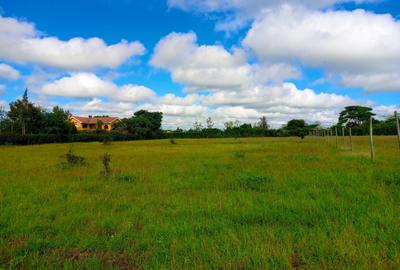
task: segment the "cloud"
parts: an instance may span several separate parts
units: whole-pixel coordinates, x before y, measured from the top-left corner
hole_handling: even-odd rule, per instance
[[[75,73],[70,75],[49,83],[47,83],[38,88],[35,88],[34,91],[42,95],[55,96],[74,98],[83,98],[106,97],[113,100],[117,100],[127,102],[137,102],[153,98],[155,94],[152,90],[146,87],[129,84],[119,87],[114,83],[110,81],[104,80],[92,73]]]
[[[262,10],[267,8],[271,8],[283,5],[284,4],[296,4],[309,7],[320,8],[332,6],[334,4],[348,2],[362,3],[363,2],[374,2],[374,0],[306,0],[168,0],[168,6],[178,8],[185,10],[198,10],[202,12],[212,12],[241,11],[253,12]]]
[[[192,91],[216,88],[234,88],[239,87],[248,80],[250,69],[246,62],[246,59],[241,51],[237,50],[233,53],[228,52],[221,46],[214,45],[212,46],[198,46],[196,42],[197,38],[194,33],[172,33],[160,40],[155,49],[151,60],[151,64],[156,67],[165,69],[171,72],[173,81],[188,85]]]
[[[187,92],[220,90],[223,89],[242,88],[257,81],[282,81],[288,78],[296,78],[300,76],[298,70],[290,65],[279,63],[269,66],[253,64],[248,64],[246,55],[243,50],[235,48],[230,52],[223,47],[218,45],[197,45],[197,35],[193,33],[172,33],[159,41],[155,48],[151,61],[153,66],[167,70],[171,73],[173,81],[180,83],[185,84]]]
[[[206,99],[208,103],[216,105],[235,106],[247,106],[245,107],[264,110],[279,107],[298,108],[302,109],[306,108],[321,109],[342,108],[355,102],[350,97],[335,94],[321,93],[317,93],[310,89],[299,90],[293,83],[285,83],[281,85],[268,86],[260,85],[253,88],[242,91],[220,92],[214,93],[210,95]]]
[[[135,56],[142,55],[145,50],[142,44],[136,41],[130,42],[123,40],[116,44],[108,45],[101,39],[96,37],[87,39],[78,37],[65,41],[61,40],[56,37],[52,37],[44,36],[37,30],[33,24],[27,22],[23,22],[13,18],[0,17],[0,59],[18,63],[33,63],[45,66],[58,68],[66,70],[80,70],[98,68],[115,68],[124,63]]]
[[[324,93],[317,93],[310,89],[298,89],[293,83],[285,83],[272,86],[260,85],[244,90],[218,91],[209,93],[195,94],[190,94],[181,97],[171,94],[166,95],[153,100],[151,104],[145,103],[144,108],[150,110],[162,111],[166,119],[166,126],[172,128],[174,123],[184,128],[190,128],[194,122],[199,120],[204,122],[207,117],[211,116],[215,121],[219,127],[223,127],[223,123],[227,121],[236,121],[256,123],[261,116],[266,116],[272,126],[277,127],[294,118],[300,118],[305,119],[309,122],[319,121],[326,125],[330,125],[336,122],[338,113],[346,106],[360,103],[346,96]]]
[[[2,63],[0,63],[0,79],[12,80],[16,80],[19,79],[20,75],[20,74],[17,70],[10,66],[6,64]]]
[[[98,98],[94,98],[87,102],[74,102],[65,104],[63,107],[68,110],[75,115],[99,115],[108,114],[108,115],[124,117],[132,116],[135,111],[137,110],[135,106],[131,103],[121,102],[106,102]]]
[[[283,5],[287,4],[316,9],[331,7],[335,4],[349,2],[359,3],[368,2],[376,2],[380,0],[168,0],[169,7],[176,8],[186,11],[192,11],[204,13],[213,13],[219,15],[216,27],[217,30],[232,31],[242,27],[247,23],[257,17],[263,11],[275,9]]]
[[[364,90],[369,92],[388,91],[400,91],[400,70],[399,72],[377,73],[369,73],[359,74],[345,73],[341,75],[344,85],[352,87],[358,87],[363,86]]]
[[[362,87],[369,91],[388,91],[400,90],[399,84],[393,81],[400,76],[400,22],[389,15],[379,15],[361,10],[349,11],[319,11],[295,8],[291,6],[285,6],[273,12],[267,12],[254,23],[243,41],[244,46],[252,49],[261,61],[279,61],[288,62],[299,61],[307,66],[325,68],[328,72],[337,74],[342,77],[345,86]]]
[[[155,49],[150,63],[154,66],[169,71],[173,80],[182,84],[188,95],[181,97],[171,94],[152,100],[151,104],[144,104],[145,109],[158,110],[164,112],[168,126],[175,122],[182,127],[190,128],[194,121],[201,119],[205,120],[209,116],[213,117],[220,125],[224,122],[237,120],[254,123],[264,114],[273,126],[279,126],[294,118],[301,118],[311,122],[319,121],[327,126],[336,123],[339,112],[346,106],[358,104],[371,105],[368,101],[353,100],[349,96],[323,92],[319,93],[311,89],[300,89],[293,83],[283,82],[288,78],[300,78],[302,74],[298,69],[291,65],[287,58],[275,59],[269,55],[265,58],[259,56],[260,62],[250,63],[246,56],[245,50],[236,48],[231,52],[218,45],[198,45],[195,33],[173,33],[160,40]]]

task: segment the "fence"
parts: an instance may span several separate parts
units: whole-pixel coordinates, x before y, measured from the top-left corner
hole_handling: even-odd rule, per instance
[[[373,120],[372,115],[369,120],[369,135],[370,157],[373,162],[375,159],[374,132],[373,125]],[[333,132],[332,127],[328,129],[316,129],[311,131],[309,135],[326,138],[327,142],[330,143],[333,136]],[[346,127],[342,125],[341,134],[337,131],[339,130],[336,125],[334,129],[335,135],[334,133],[335,139],[335,144],[336,148],[339,148],[339,135],[342,139],[343,148],[347,150],[346,139]],[[397,138],[399,149],[400,151],[400,122],[398,114],[396,110],[394,113],[397,133]],[[353,140],[352,127],[347,127],[347,133],[349,137],[350,147],[350,152],[354,150]]]

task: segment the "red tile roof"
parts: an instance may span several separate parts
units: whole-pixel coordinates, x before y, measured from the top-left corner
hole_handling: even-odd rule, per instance
[[[103,122],[105,124],[109,124],[115,121],[119,121],[120,119],[117,117],[87,117],[71,116],[74,118],[79,121],[83,124],[96,124],[98,120],[99,121]]]

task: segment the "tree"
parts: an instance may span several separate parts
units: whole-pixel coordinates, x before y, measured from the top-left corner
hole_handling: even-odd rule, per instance
[[[4,108],[5,107],[0,107],[0,134],[2,134],[2,131],[4,127],[5,122],[7,118],[7,114]]]
[[[290,136],[297,136],[301,138],[302,140],[307,135],[309,131],[309,127],[303,119],[293,119],[288,122],[285,128]]]
[[[97,120],[96,125],[96,131],[102,131],[103,129],[102,130],[103,124],[103,122],[101,120]]]
[[[51,112],[48,112],[44,113],[44,125],[43,132],[49,134],[70,134],[75,132],[76,130],[75,126],[71,123],[69,121],[70,113],[67,111],[58,106],[54,106]]]
[[[206,121],[207,129],[212,129],[214,125],[214,123],[211,117],[208,117]]]
[[[29,101],[28,96],[28,89],[26,89],[21,100],[17,100],[14,102],[10,103],[10,110],[8,113],[8,117],[20,126],[22,135],[26,134],[27,130],[31,132],[40,131],[43,125],[43,111],[40,107],[36,107],[34,104]]]
[[[267,129],[269,128],[266,117],[264,116],[263,115],[260,119],[260,120],[257,125],[258,127],[263,129]]]
[[[340,114],[338,123],[341,125],[345,125],[349,127],[360,126],[367,121],[369,121],[370,117],[375,115],[376,114],[372,113],[372,108],[360,106],[347,106]]]
[[[133,116],[129,118],[123,120],[123,123],[118,126],[124,126],[128,133],[137,135],[140,138],[149,139],[153,137],[157,133],[160,131],[162,120],[162,116],[163,118],[162,112],[149,112],[145,110],[142,110],[135,112]]]
[[[196,120],[193,124],[193,129],[196,131],[201,131],[203,129],[202,124],[201,122]]]

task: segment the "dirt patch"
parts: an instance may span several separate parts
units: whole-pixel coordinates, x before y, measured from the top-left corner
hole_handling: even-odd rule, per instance
[[[108,252],[106,253],[101,254],[101,259],[104,265],[108,267],[112,267],[117,268],[123,270],[138,270],[142,268],[131,263],[132,257],[125,254],[119,253],[110,253]]]
[[[301,269],[307,269],[307,265],[306,264],[300,255],[300,254],[296,253],[291,254],[290,259],[290,264],[293,270],[294,269],[296,270]]]
[[[94,254],[94,252],[88,249],[81,249],[75,248],[77,249],[73,249],[67,252],[65,258],[68,260],[74,261],[78,262],[86,259]]]

